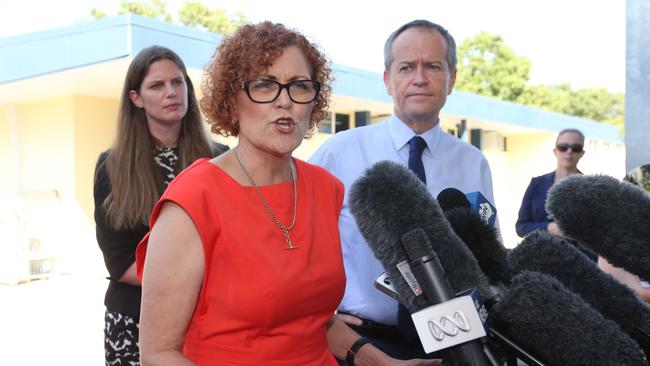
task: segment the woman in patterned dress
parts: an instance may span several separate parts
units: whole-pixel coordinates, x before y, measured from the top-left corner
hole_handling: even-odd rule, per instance
[[[148,222],[153,206],[175,175],[200,157],[213,157],[228,149],[225,145],[216,144],[210,140],[204,128],[193,86],[183,62],[177,54],[165,47],[154,46],[141,50],[131,63],[125,79],[121,96],[116,135],[111,148],[100,154],[95,171],[94,191],[96,235],[109,275],[109,283],[105,297],[105,365],[140,365],[138,343],[141,288],[135,270],[135,247],[148,230]]]

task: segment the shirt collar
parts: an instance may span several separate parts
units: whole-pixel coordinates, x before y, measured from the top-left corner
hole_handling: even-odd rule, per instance
[[[387,122],[389,132],[394,144],[396,150],[400,150],[409,143],[410,139],[417,134],[404,123],[393,113]],[[429,151],[433,151],[439,139],[440,131],[440,124],[439,121],[432,128],[419,135],[426,141]]]

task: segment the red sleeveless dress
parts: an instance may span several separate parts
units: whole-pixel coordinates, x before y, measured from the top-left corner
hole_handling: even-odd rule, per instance
[[[163,202],[171,201],[182,207],[191,218],[202,240],[205,258],[205,274],[195,309],[185,335],[183,354],[199,365],[274,365],[337,366],[336,362],[327,345],[326,326],[344,294],[345,281],[338,226],[344,191],[342,183],[321,168],[294,158],[297,174],[297,216],[295,226],[290,233],[291,240],[299,249],[285,250],[287,244],[283,234],[266,211],[254,188],[241,185],[207,159],[200,159],[173,180],[152,212],[150,227],[154,226]],[[293,213],[293,191],[291,182],[259,187],[265,199],[282,224],[289,226]],[[148,234],[139,245],[136,254],[138,274],[141,279],[148,242]]]

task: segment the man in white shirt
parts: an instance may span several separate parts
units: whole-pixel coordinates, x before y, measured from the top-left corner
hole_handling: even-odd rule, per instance
[[[313,163],[322,166],[340,179],[345,185],[346,195],[339,223],[347,282],[345,294],[339,308],[340,317],[378,347],[394,357],[404,359],[423,355],[418,341],[406,341],[398,330],[398,303],[372,287],[374,279],[384,271],[381,264],[373,255],[358,229],[348,203],[350,186],[374,163],[384,160],[390,160],[409,166],[410,146],[422,145],[420,169],[424,168],[420,176],[434,197],[445,188],[453,187],[465,192],[480,191],[490,202],[494,203],[490,168],[483,154],[476,148],[440,129],[439,114],[454,86],[456,75],[456,47],[454,39],[443,27],[425,20],[416,20],[401,26],[387,39],[384,50],[385,64],[384,79],[387,92],[394,100],[394,113],[390,118],[380,123],[341,132],[327,140],[309,160]]]

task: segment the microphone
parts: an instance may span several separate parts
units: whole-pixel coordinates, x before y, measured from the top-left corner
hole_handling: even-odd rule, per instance
[[[495,226],[496,216],[497,210],[495,206],[490,203],[484,195],[480,192],[471,192],[466,194],[468,200],[473,211],[477,212],[483,221],[491,226]]]
[[[423,309],[430,304],[423,306],[415,301],[425,300],[423,296],[417,296],[394,265],[406,259],[401,243],[402,235],[416,229],[423,229],[426,237],[431,238],[429,251],[436,253],[443,267],[447,269],[447,281],[454,293],[477,286],[482,299],[500,298],[502,294],[493,290],[487,278],[482,272],[476,260],[467,247],[455,234],[444,217],[437,203],[423,184],[410,170],[395,162],[383,161],[369,167],[350,189],[349,202],[351,211],[355,218],[360,231],[377,258],[383,265],[391,282],[409,311],[413,313]],[[542,362],[535,362],[535,358],[510,339],[494,329],[490,329],[490,333],[499,343],[526,360],[541,366]]]
[[[437,254],[442,265],[446,270],[447,279],[454,293],[467,288],[477,287],[483,298],[489,298],[490,290],[486,276],[482,273],[475,258],[453,231],[443,216],[439,206],[419,180],[412,172],[394,162],[381,162],[374,165],[350,188],[350,207],[362,234],[379,260],[393,257],[386,252],[397,249],[402,254],[401,237],[412,230],[421,228],[431,240],[432,251]],[[587,353],[594,354],[614,365],[610,356],[621,352],[611,352],[605,342],[634,356],[635,348],[622,347],[616,331],[629,340],[639,353],[638,346],[611,321],[607,324],[605,334],[601,330],[605,319],[577,296],[563,288],[563,292],[580,300],[579,305],[574,305],[568,316],[556,309],[559,305],[546,310],[546,302],[564,303],[564,297],[550,301],[557,293],[543,287],[534,289],[535,297],[527,296],[523,289],[537,285],[526,285],[525,281],[514,293],[505,294],[504,299],[489,310],[498,322],[499,332],[489,329],[492,336],[512,351],[524,356],[529,353],[502,335],[502,330],[509,332],[512,325],[520,331],[507,334],[522,344],[526,341],[525,347],[547,358],[553,364],[586,364],[575,360],[590,359]],[[395,283],[396,287],[400,287],[400,298],[418,297],[409,287]],[[594,321],[589,316],[586,321],[580,317],[582,312],[589,314],[595,313],[603,321]],[[394,272],[394,267],[382,261],[386,269]],[[547,317],[554,317],[551,323],[554,327],[547,327]],[[532,329],[535,336],[528,339],[527,329]],[[532,363],[539,364],[532,356],[526,359]],[[630,360],[632,356],[624,356],[621,360]],[[603,362],[591,362],[591,364],[603,364]],[[405,281],[400,275],[397,280]],[[569,362],[561,362],[565,358]]]
[[[408,260],[402,247],[399,243],[394,236],[390,236],[375,237],[370,240],[362,233],[374,255],[382,264],[385,270],[384,274],[388,277],[390,289],[397,292],[389,295],[397,300],[405,306],[412,313],[428,307],[429,304],[423,295],[420,285],[408,264]]]
[[[465,208],[470,209],[471,205],[469,201],[463,192],[455,188],[450,187],[442,190],[437,196],[437,200],[444,213],[452,209],[457,208]]]
[[[454,294],[476,286],[482,299],[490,299],[493,295],[487,278],[480,268],[476,259],[468,248],[455,233],[441,211],[440,207],[420,180],[407,168],[395,162],[389,161],[381,161],[368,168],[364,173],[351,187],[349,198],[350,209],[356,220],[359,230],[368,244],[380,250],[387,248],[401,246],[401,236],[410,231],[421,227],[431,240],[432,250],[437,254],[442,266],[448,270],[447,279]],[[375,255],[382,263],[383,252]]]
[[[486,336],[486,327],[484,326],[487,316],[483,307],[477,305],[480,301],[474,296],[464,296],[457,298],[447,283],[445,273],[436,254],[432,251],[430,241],[423,229],[419,228],[408,232],[402,236],[402,243],[408,257],[410,266],[426,298],[431,305],[437,305],[413,314],[412,317],[425,351],[429,353],[439,350],[445,350],[445,361],[455,365],[488,365],[488,354],[494,366],[498,363],[487,347],[483,348],[482,342],[476,339]]]
[[[513,277],[509,295],[501,303],[499,316],[507,325],[509,333],[526,347],[536,350],[550,365],[647,365],[647,360],[637,344],[611,320],[605,318],[590,306],[579,296],[569,291],[556,279],[543,273],[524,271]]]
[[[413,230],[425,228],[425,237],[436,237],[439,242],[460,241],[450,228],[439,207],[420,180],[409,170],[396,162],[382,161],[369,168],[352,186],[350,192],[350,209],[364,238],[377,258],[383,265],[389,278],[407,307],[413,313],[433,305],[425,296],[419,296],[423,291],[418,280],[417,291],[412,290],[413,286],[409,285],[406,280],[416,276],[409,274],[402,277],[403,270],[396,268],[407,258],[402,245],[402,237]],[[473,341],[445,349],[446,357],[456,365],[489,365],[487,358],[483,353],[480,342]],[[447,277],[452,288],[435,298],[430,290],[431,282],[425,282],[432,301],[452,298],[457,291],[474,287],[474,280],[463,273],[463,276]],[[466,265],[453,260],[443,266]],[[436,280],[441,287],[445,282],[443,277]],[[482,282],[487,287],[487,280],[483,275]],[[467,248],[458,244],[453,247],[463,248],[468,252]],[[427,252],[432,252],[430,244],[424,243],[430,248]],[[478,270],[478,265],[474,259],[474,265]],[[445,259],[440,254],[440,262]],[[407,268],[412,269],[406,260]]]
[[[447,283],[445,272],[441,265],[437,255],[431,249],[431,245],[429,239],[423,229],[419,228],[405,233],[402,237],[402,243],[406,253],[411,267],[422,289],[425,296],[430,304],[438,304],[452,299],[456,296]]]
[[[605,317],[614,321],[628,334],[637,341],[647,355],[650,351],[650,307],[641,302],[629,288],[598,268],[591,260],[571,244],[564,240],[545,231],[538,230],[531,233],[516,247],[509,253],[508,260],[513,271],[517,272],[526,271],[535,271],[545,273],[554,277],[570,290],[579,295]]]
[[[546,203],[546,210],[567,237],[577,240],[579,244],[590,249],[613,264],[637,275],[646,281],[650,279],[650,198],[641,189],[627,182],[621,182],[614,178],[604,175],[582,176],[575,175],[564,179],[550,189]]]
[[[495,224],[497,210],[481,192],[471,192],[466,194],[455,188],[450,187],[443,190],[439,193],[437,199],[443,211],[445,212],[454,208],[467,208],[478,215],[484,223],[494,226]]]
[[[495,227],[488,224],[482,219],[477,212],[472,210],[468,200],[460,190],[453,188],[447,188],[438,195],[437,200],[453,230],[467,246],[477,260],[481,270],[485,273],[493,284],[500,283],[508,284],[510,280],[506,257],[508,251],[500,241],[498,231]]]
[[[569,291],[554,277],[539,272],[523,271],[513,277],[509,292],[499,304],[493,308],[493,314],[498,320],[502,330],[514,339],[518,340],[524,348],[532,350],[551,365],[581,365],[604,364],[647,365],[647,360],[637,344],[611,320],[607,319],[583,300],[580,296]]]

